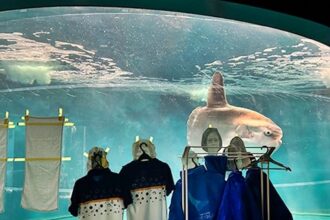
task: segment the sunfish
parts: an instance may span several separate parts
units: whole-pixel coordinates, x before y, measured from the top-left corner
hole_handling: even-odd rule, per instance
[[[212,83],[209,88],[208,93],[207,106],[202,107],[198,107],[192,111],[187,122],[187,137],[188,145],[193,146],[200,146],[203,132],[210,124],[213,127],[217,128],[222,138],[223,146],[228,146],[232,138],[236,136],[240,137],[243,140],[246,147],[258,147],[265,146],[278,148],[282,142],[282,129],[270,119],[263,115],[255,111],[240,107],[233,106],[227,103],[224,87],[224,81],[221,73],[217,72],[213,76]]]

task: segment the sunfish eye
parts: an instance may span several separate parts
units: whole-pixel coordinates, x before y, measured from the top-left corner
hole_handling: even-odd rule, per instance
[[[272,134],[272,132],[270,131],[265,131],[264,134],[266,136],[271,136]]]

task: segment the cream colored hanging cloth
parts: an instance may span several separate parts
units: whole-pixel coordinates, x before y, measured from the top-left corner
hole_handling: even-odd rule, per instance
[[[0,212],[3,212],[4,210],[4,195],[5,177],[6,171],[7,153],[7,148],[8,128],[8,124],[7,124],[3,121],[1,121],[0,124]]]
[[[25,179],[21,204],[23,208],[28,209],[42,211],[47,211],[56,210],[58,207],[58,194],[61,159],[62,137],[64,121],[64,117],[40,118],[27,116],[25,124],[26,126],[26,144],[25,175]]]

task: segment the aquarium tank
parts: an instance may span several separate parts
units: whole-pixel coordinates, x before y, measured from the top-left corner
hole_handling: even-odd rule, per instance
[[[9,129],[7,158],[25,158],[25,127],[17,125],[28,110],[31,116],[57,116],[59,107],[63,109],[63,113],[74,125],[64,127],[63,134],[62,156],[71,158],[61,163],[58,210],[47,212],[32,211],[21,208],[22,189],[24,184],[25,168],[24,161],[8,161],[6,166],[4,196],[4,210],[0,215],[0,219],[74,219],[67,210],[74,182],[87,173],[85,152],[94,146],[109,147],[108,159],[111,171],[118,172],[126,164],[132,161],[132,146],[136,136],[146,138],[153,137],[157,158],[169,164],[175,182],[179,179],[182,166],[180,158],[187,143],[187,119],[194,108],[206,105],[208,89],[215,71],[223,74],[228,103],[256,111],[273,120],[283,131],[282,144],[271,157],[289,167],[293,171],[274,170],[270,171],[270,179],[296,220],[330,219],[330,61],[330,47],[307,38],[271,28],[226,19],[171,12],[134,9],[91,7],[56,7],[8,11],[0,13],[0,112],[2,119],[9,111],[9,119],[16,124],[15,128]],[[171,194],[167,199],[170,205]]]

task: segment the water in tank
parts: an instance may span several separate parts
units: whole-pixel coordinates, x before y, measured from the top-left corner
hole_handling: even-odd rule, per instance
[[[33,116],[56,116],[59,108],[63,108],[64,115],[75,125],[64,127],[62,155],[72,159],[61,163],[58,211],[40,212],[23,209],[21,205],[22,189],[24,183],[25,167],[24,162],[8,161],[6,166],[4,196],[4,211],[0,215],[0,219],[71,219],[67,209],[73,185],[76,180],[86,174],[86,152],[94,146],[111,147],[108,156],[111,170],[117,172],[132,159],[131,147],[137,135],[147,138],[152,135],[158,158],[169,164],[176,182],[182,167],[180,158],[187,143],[187,119],[195,107],[206,105],[208,88],[214,72],[219,71],[223,75],[228,103],[259,112],[274,121],[283,131],[282,143],[272,157],[291,168],[292,172],[271,170],[270,179],[296,219],[321,219],[330,218],[330,134],[330,84],[329,47],[309,39],[278,30],[230,20],[186,14],[133,9],[64,7],[9,11],[0,13],[0,115],[9,112],[10,121],[21,122],[27,108]],[[8,133],[8,158],[25,158],[25,126],[17,126]]]

